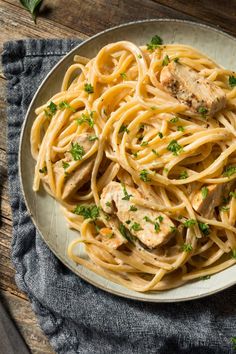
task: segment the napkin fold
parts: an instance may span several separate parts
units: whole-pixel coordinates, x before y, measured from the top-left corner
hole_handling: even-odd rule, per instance
[[[171,354],[179,353],[204,354],[230,354],[235,352],[231,340],[236,334],[236,286],[208,298],[182,303],[172,303],[158,304],[138,302],[117,297],[96,288],[81,279],[64,266],[53,254],[43,241],[39,233],[35,228],[26,209],[19,182],[18,169],[18,154],[20,133],[25,114],[34,93],[48,72],[68,51],[81,42],[81,40],[22,40],[5,43],[2,58],[4,73],[8,81],[7,85],[8,143],[8,160],[9,186],[13,216],[12,260],[16,270],[16,281],[19,288],[27,294],[43,330],[48,337],[55,351],[62,354]]]

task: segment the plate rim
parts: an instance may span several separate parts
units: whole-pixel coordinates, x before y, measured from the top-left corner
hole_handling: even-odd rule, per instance
[[[75,271],[66,259],[63,259],[62,257],[54,247],[44,236],[39,229],[27,200],[22,177],[23,154],[22,152],[23,140],[25,136],[26,125],[35,100],[41,88],[49,78],[53,72],[64,60],[75,52],[81,47],[91,41],[104,34],[111,32],[120,28],[128,27],[143,23],[164,22],[185,23],[196,27],[200,27],[223,35],[236,42],[236,37],[224,31],[221,27],[217,28],[213,26],[194,21],[181,19],[169,18],[159,18],[157,19],[153,18],[143,20],[133,21],[114,26],[100,32],[84,40],[71,50],[58,61],[44,78],[34,94],[25,114],[21,129],[18,154],[18,171],[21,191],[29,215],[40,236],[49,248],[58,259],[77,276],[97,288],[110,294],[118,296],[126,299],[144,302],[157,303],[175,303],[200,299],[216,294],[233,286],[236,284],[236,279],[230,283],[216,290],[209,291],[203,294],[197,295],[193,295],[189,297],[180,297],[176,299],[155,299],[143,298],[133,295],[129,295],[114,289],[109,289],[97,282],[89,278],[85,275]]]

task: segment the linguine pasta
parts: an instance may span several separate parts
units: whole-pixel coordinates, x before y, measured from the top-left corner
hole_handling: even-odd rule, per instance
[[[112,281],[136,291],[164,290],[176,287],[195,279],[206,278],[231,266],[236,263],[236,193],[233,188],[236,175],[236,89],[236,78],[232,72],[221,67],[206,56],[189,46],[177,44],[162,45],[160,37],[156,36],[149,45],[140,47],[131,42],[123,41],[105,45],[92,60],[77,56],[65,74],[61,90],[36,110],[36,116],[31,133],[31,151],[36,162],[33,188],[36,193],[42,183],[48,193],[60,203],[65,217],[70,227],[79,231],[77,239],[69,245],[68,256],[75,262]],[[160,80],[160,72],[172,62],[194,70],[201,80],[212,83],[221,89],[226,97],[226,107],[209,116],[204,106],[196,111],[165,89]],[[88,258],[81,258],[76,253],[76,246],[83,242]]]

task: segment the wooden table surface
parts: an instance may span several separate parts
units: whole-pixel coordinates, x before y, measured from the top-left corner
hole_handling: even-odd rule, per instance
[[[231,34],[236,35],[236,0],[200,0],[196,1],[174,0],[88,0],[44,0],[36,25],[32,21],[30,15],[25,11],[17,0],[0,0],[0,51],[4,41],[25,38],[72,38],[79,37],[85,39],[107,28],[131,21],[152,18],[177,18],[193,20],[216,26]],[[17,325],[32,353],[42,354],[53,353],[47,339],[38,326],[37,321],[26,296],[17,287],[14,280],[14,270],[10,258],[12,230],[12,219],[7,186],[6,137],[7,117],[6,119],[5,85],[6,81],[0,71],[0,162],[1,183],[0,188],[1,197],[0,202],[0,295],[7,309]]]

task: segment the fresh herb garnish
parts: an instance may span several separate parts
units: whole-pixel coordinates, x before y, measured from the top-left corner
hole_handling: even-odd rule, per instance
[[[37,13],[40,7],[43,0],[20,0],[21,3],[27,11],[31,13],[34,23],[36,23],[36,21]]]
[[[120,133],[126,132],[128,134],[130,132],[127,128],[127,125],[122,124],[119,130],[119,134]]]
[[[229,84],[231,87],[235,87],[236,85],[236,77],[234,76],[229,76]]]
[[[111,201],[110,203],[109,201],[105,203],[107,207],[111,207]]]
[[[181,246],[181,250],[185,252],[190,252],[194,249],[193,248],[191,244],[184,243],[186,244],[184,244]]]
[[[189,219],[185,221],[183,225],[188,228],[190,228],[194,226],[195,224],[196,226],[196,220],[192,219]]]
[[[78,125],[83,125],[81,124],[86,123],[91,127],[95,126],[94,125],[94,121],[93,117],[94,111],[92,111],[88,114],[86,114],[82,113],[81,117],[76,119],[76,121]]]
[[[167,150],[172,152],[174,156],[176,156],[183,151],[183,147],[179,144],[178,143],[176,140],[172,140],[167,147]]]
[[[205,186],[201,188],[201,194],[203,199],[205,199],[207,196],[209,192],[208,188]]]
[[[56,114],[57,110],[57,105],[53,102],[51,101],[50,103],[44,111],[47,117],[50,119]]]
[[[62,110],[67,108],[71,110],[72,112],[76,112],[76,109],[71,106],[67,101],[63,101],[61,102],[60,102],[58,106],[60,110],[61,109]]]
[[[177,126],[177,131],[185,132],[184,131],[184,127],[182,126]]]
[[[41,169],[39,169],[39,172],[43,174],[46,174],[47,172],[47,166],[45,166]]]
[[[89,219],[96,220],[99,216],[100,208],[95,205],[90,205],[92,206],[86,205],[77,205],[73,211],[74,214],[79,215],[84,217],[84,219]]]
[[[120,73],[120,75],[124,81],[125,80],[127,79],[127,76],[125,72],[121,72],[123,73]]]
[[[141,146],[147,146],[149,143],[147,141],[143,141],[140,145]]]
[[[122,185],[124,196],[122,199],[123,200],[131,200],[129,199],[133,196],[131,194],[129,195],[126,188],[124,184],[122,184]]]
[[[177,63],[179,62],[179,57],[176,57],[172,60]]]
[[[228,178],[234,174],[236,173],[236,166],[227,166],[223,174],[223,176],[227,176]]]
[[[138,58],[141,59],[142,57],[142,55],[140,54],[138,54]]]
[[[131,220],[128,220],[125,222],[128,226],[131,222]]]
[[[154,225],[155,232],[159,232],[160,230],[160,224],[157,222],[155,222]]]
[[[154,149],[152,149],[152,151],[156,156],[160,156],[158,152]]]
[[[210,229],[209,225],[205,223],[199,222],[198,224],[199,228],[205,236],[209,235],[210,233]]]
[[[206,276],[202,276],[198,279],[201,280],[207,280],[211,278],[211,276],[209,275],[204,275]]]
[[[236,249],[235,249],[233,250],[232,251],[232,258],[236,259]]]
[[[65,161],[62,161],[62,165],[63,169],[67,170],[66,169],[71,165],[67,162]]]
[[[174,226],[170,226],[170,229],[172,233],[176,233],[177,232],[177,228]]]
[[[158,219],[160,223],[164,220],[163,216],[160,215],[156,218]]]
[[[175,118],[172,118],[169,122],[174,124],[178,122],[179,120],[179,118],[177,117],[173,117]]]
[[[153,36],[150,42],[151,43],[147,43],[147,50],[152,51],[153,51],[161,45],[163,44],[163,42],[162,38],[157,35],[156,35],[154,36]]]
[[[123,237],[129,241],[129,242],[133,243],[134,239],[132,235],[129,231],[125,226],[124,224],[120,224],[119,226],[119,230]]]
[[[135,221],[131,227],[131,229],[137,232],[138,231],[139,231],[143,230],[140,224],[136,222]]]
[[[149,172],[145,169],[143,169],[140,173],[139,175],[141,180],[145,182],[150,182],[151,180],[151,178],[149,176]]]
[[[236,192],[231,191],[229,194],[229,197],[236,198]]]
[[[161,140],[163,137],[163,136],[162,132],[158,132],[157,134],[160,138]]]
[[[135,152],[131,154],[136,158],[137,158],[138,154],[138,152]]]
[[[94,136],[90,136],[89,135],[88,140],[92,142],[99,139],[98,138],[96,135],[92,135]]]
[[[232,337],[231,340],[232,346],[235,351],[236,349],[236,337]]]
[[[94,93],[94,87],[89,83],[85,83],[84,87],[85,93],[86,91],[89,95],[90,94]]]
[[[162,62],[162,66],[167,66],[169,64],[170,60],[168,55],[165,55],[165,56]]]
[[[138,209],[135,205],[131,205],[129,211],[133,211],[134,212],[138,210]]]
[[[207,113],[208,113],[208,109],[206,107],[202,106],[198,108],[198,112],[204,119]]]
[[[70,152],[72,156],[75,161],[79,160],[83,159],[82,158],[85,154],[84,148],[80,145],[77,143],[73,143],[72,141],[71,146],[71,150],[68,152]]]
[[[229,207],[225,206],[220,206],[219,210],[220,208],[220,212],[221,211],[225,212],[229,210]]]
[[[188,174],[186,170],[182,171],[181,171],[179,175],[179,179],[184,179],[188,178]]]

